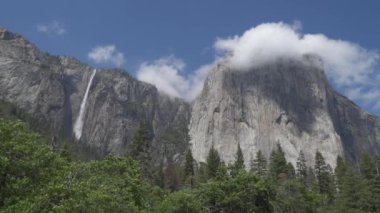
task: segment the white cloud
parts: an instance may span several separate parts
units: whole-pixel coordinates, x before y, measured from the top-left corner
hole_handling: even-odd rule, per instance
[[[63,35],[67,33],[67,31],[63,26],[62,24],[57,21],[52,21],[52,22],[45,24],[41,24],[37,25],[37,31],[42,33],[49,34],[59,35]]]
[[[376,87],[368,89],[366,89],[362,87],[355,87],[353,88],[348,88],[345,92],[345,93],[349,98],[353,100],[360,101],[362,105],[369,107],[370,107],[375,110],[380,110],[380,87]]]
[[[298,31],[303,27],[301,23],[296,21],[293,25],[281,23],[269,23],[261,24],[244,32],[241,36],[236,36],[228,38],[218,38],[214,46],[220,56],[229,62],[232,67],[238,70],[247,70],[253,67],[269,63],[279,58],[299,58],[305,54],[316,54],[321,58],[325,67],[326,74],[336,88],[341,91],[355,101],[359,101],[366,106],[373,109],[380,109],[380,86],[376,77],[376,70],[380,56],[377,52],[368,50],[354,43],[342,40],[329,38],[322,34],[303,34]]]
[[[104,46],[98,46],[92,49],[88,54],[88,58],[96,63],[101,64],[111,64],[115,66],[120,67],[125,63],[124,54],[120,52],[116,49],[115,45],[106,45]]]
[[[329,38],[322,34],[302,34],[300,31],[302,27],[302,22],[296,21],[291,25],[280,23],[264,23],[248,30],[238,37],[238,35],[228,38],[218,38],[214,44],[217,55],[216,61],[208,65],[203,66],[189,75],[184,74],[185,62],[172,56],[159,59],[152,62],[145,62],[141,64],[137,74],[138,79],[156,85],[159,91],[166,93],[174,97],[181,97],[190,101],[194,99],[201,91],[203,87],[203,83],[215,63],[220,59],[229,63],[229,65],[237,70],[247,70],[253,67],[272,62],[280,58],[300,58],[305,54],[315,54],[322,58],[326,73],[329,79],[337,89],[352,99],[359,102],[365,106],[374,109],[380,109],[380,73],[376,73],[376,66],[379,60],[379,55],[377,52],[368,50],[356,44],[347,41]]]
[[[212,65],[205,65],[193,72],[193,74],[186,76],[183,72],[185,64],[182,60],[172,56],[167,57],[161,58],[152,62],[145,62],[141,64],[137,72],[137,78],[142,81],[150,83],[156,86],[158,90],[167,94],[173,97],[180,97],[186,100],[191,101],[201,92],[205,78],[207,77],[208,72],[212,69]]]
[[[368,76],[373,73],[375,65],[380,56],[375,52],[367,50],[356,44],[347,41],[331,39],[321,34],[301,34],[298,30],[302,24],[296,22],[293,26],[282,23],[268,23],[262,24],[248,30],[242,35],[224,39],[219,38],[214,45],[219,54],[227,58],[232,66],[240,70],[245,70],[285,57],[299,57],[308,53],[320,55],[325,65],[328,76],[339,86],[364,83],[368,80]]]

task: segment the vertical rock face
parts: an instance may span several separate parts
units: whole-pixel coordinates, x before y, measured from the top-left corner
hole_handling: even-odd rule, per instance
[[[126,72],[118,69],[98,70],[92,81],[89,91],[83,121],[83,129],[80,141],[76,141],[73,134],[73,126],[79,114],[80,106],[94,69],[73,58],[60,56],[54,56],[41,52],[32,44],[20,36],[0,28],[0,111],[2,102],[14,105],[33,119],[32,126],[37,129],[71,141],[91,150],[91,154],[101,157],[109,153],[124,155],[140,123],[145,121],[151,133],[153,157],[157,163],[166,158],[179,160],[187,148],[189,139],[195,160],[204,162],[209,150],[214,145],[226,163],[233,162],[239,142],[243,152],[247,166],[258,150],[262,150],[267,157],[277,143],[281,144],[289,161],[295,164],[299,151],[303,150],[309,163],[313,163],[315,151],[320,150],[328,163],[334,166],[337,155],[344,155],[353,162],[357,161],[359,155],[363,152],[380,155],[380,119],[365,112],[346,98],[334,92],[328,84],[319,58],[309,55],[297,60],[284,59],[244,72],[230,68],[227,63],[223,62],[216,66],[207,79],[202,92],[191,106],[183,101],[160,94],[154,86],[136,80]]]
[[[315,152],[319,150],[331,166],[335,166],[336,155],[345,155],[351,160],[356,160],[361,151],[370,151],[377,154],[380,152],[379,119],[362,111],[354,104],[347,99],[334,92],[328,84],[323,70],[321,61],[315,56],[308,55],[300,59],[281,59],[273,63],[245,71],[234,70],[225,62],[217,65],[206,81],[201,95],[195,100],[192,110],[190,125],[191,144],[194,157],[198,162],[204,162],[209,150],[213,146],[217,149],[225,162],[230,163],[235,160],[235,155],[239,142],[243,152],[247,166],[259,149],[268,157],[277,143],[281,145],[289,161],[295,164],[300,151],[303,151],[309,164],[313,164]]]
[[[89,93],[83,120],[83,130],[80,141],[75,142],[91,149],[99,156],[103,156],[109,153],[120,155],[124,154],[138,127],[140,122],[145,122],[149,128],[153,139],[152,146],[155,154],[158,158],[175,156],[187,149],[187,126],[189,118],[189,105],[181,100],[167,97],[158,93],[154,86],[138,81],[122,70],[113,69],[111,70],[98,70],[93,80]],[[94,68],[82,64],[77,60],[69,57],[53,56],[41,52],[36,47],[20,36],[0,28],[0,100],[13,104],[32,117],[41,130],[74,141],[73,132],[73,125],[78,116],[81,103]]]

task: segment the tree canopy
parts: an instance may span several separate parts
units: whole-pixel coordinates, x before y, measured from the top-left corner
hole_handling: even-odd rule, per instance
[[[273,151],[267,168],[267,160],[260,150],[256,153],[256,157],[252,162],[250,171],[244,169],[243,157],[238,148],[235,164],[231,167],[223,164],[218,153],[214,148],[210,149],[206,163],[197,165],[190,150],[187,151],[183,162],[170,159],[158,167],[157,181],[147,180],[141,169],[141,153],[145,153],[148,146],[145,142],[149,142],[148,132],[142,127],[137,132],[134,148],[139,151],[126,157],[109,156],[102,160],[79,161],[72,158],[66,144],[56,151],[37,134],[32,132],[24,122],[0,120],[0,212],[165,212],[169,213],[184,212],[326,212],[380,212],[380,176],[377,169],[377,159],[365,154],[361,157],[358,167],[353,167],[340,156],[337,160],[337,165],[334,170],[325,162],[321,152],[316,153],[314,167],[308,167],[301,151],[295,170],[286,159],[280,145]],[[187,181],[191,177],[191,188]],[[146,167],[151,170],[157,167]]]

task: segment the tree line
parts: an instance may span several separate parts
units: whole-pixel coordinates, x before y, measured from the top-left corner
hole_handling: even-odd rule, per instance
[[[166,159],[162,162],[155,162],[151,155],[149,131],[142,123],[124,157],[109,156],[102,160],[94,161],[77,161],[71,157],[66,144],[57,150],[43,142],[39,135],[30,131],[24,122],[0,120],[0,212],[174,212],[380,212],[380,189],[379,160],[364,153],[355,167],[338,156],[335,169],[328,165],[320,152],[316,152],[314,166],[308,166],[304,155],[301,150],[295,167],[287,161],[280,145],[274,149],[268,159],[259,150],[251,162],[245,164],[243,152],[238,144],[234,163],[227,165],[223,162],[217,150],[213,146],[209,151],[206,162],[198,164],[194,161],[190,149],[185,153],[183,162]]]

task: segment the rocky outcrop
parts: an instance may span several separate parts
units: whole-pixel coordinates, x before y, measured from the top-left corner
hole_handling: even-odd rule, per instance
[[[78,115],[81,103],[93,69],[73,58],[61,56],[52,56],[42,52],[32,44],[20,36],[1,28],[0,33],[0,100],[5,102],[12,103],[32,117],[42,131],[48,132],[77,144],[81,144],[97,153],[97,156],[103,156],[109,153],[123,155],[134,134],[138,127],[140,122],[145,122],[149,128],[153,139],[152,147],[156,156],[160,158],[177,156],[187,149],[187,126],[190,110],[189,105],[181,100],[170,98],[160,94],[154,86],[139,81],[132,77],[125,71],[117,69],[98,70],[94,78],[89,92],[84,119],[83,133],[80,141],[74,142],[73,131],[73,125]]]
[[[295,164],[301,150],[303,151],[309,164],[313,164],[315,152],[319,150],[331,166],[335,166],[336,155],[345,155],[350,161],[356,161],[361,152],[366,151],[376,154],[380,154],[379,119],[363,111],[348,99],[338,94],[329,86],[322,67],[322,63],[318,57],[306,54],[302,59],[281,59],[273,63],[254,68],[245,72],[232,69],[226,61],[219,63],[206,80],[203,91],[194,103],[190,125],[191,144],[194,157],[197,161],[204,162],[209,150],[212,146],[218,150],[225,162],[230,163],[234,161],[238,143],[242,147],[247,166],[258,150],[262,150],[267,157],[278,142],[281,145],[289,161]]]

